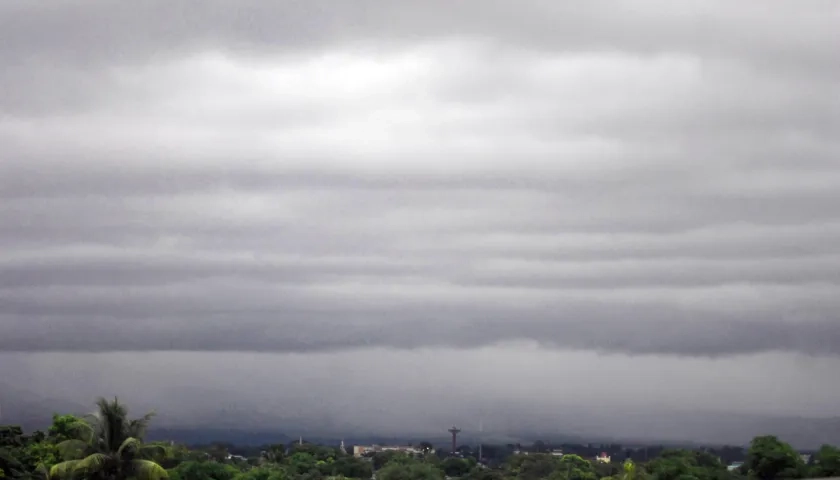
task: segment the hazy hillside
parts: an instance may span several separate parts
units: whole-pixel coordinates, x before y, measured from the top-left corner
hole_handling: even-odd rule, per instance
[[[489,443],[529,442],[539,439],[555,442],[585,443],[592,442],[650,443],[745,444],[755,435],[774,434],[800,448],[815,448],[825,443],[840,444],[840,418],[806,418],[690,412],[639,413],[630,417],[583,409],[558,412],[549,419],[535,417],[514,431],[497,431],[489,428],[479,436]],[[339,427],[330,422],[318,423],[293,419],[285,421],[265,420],[265,428],[249,428],[260,413],[250,412],[247,423],[236,423],[240,418],[227,411],[205,416],[206,420],[187,425],[177,423],[163,411],[156,420],[156,428],[149,433],[153,438],[168,439],[191,444],[221,441],[239,444],[259,444],[291,441],[299,436],[334,444],[343,438],[348,442],[407,443],[413,441],[426,440],[445,445],[448,439],[443,425],[441,435],[420,434],[407,430],[398,434],[383,435],[379,432]],[[25,389],[4,385],[0,390],[0,422],[23,425],[28,430],[46,428],[53,412],[87,413],[92,406],[33,395]],[[477,443],[479,438],[478,428],[470,429],[468,425],[460,425],[464,430],[460,438],[466,443]],[[540,428],[540,424],[561,426]],[[215,423],[214,418],[225,419]]]

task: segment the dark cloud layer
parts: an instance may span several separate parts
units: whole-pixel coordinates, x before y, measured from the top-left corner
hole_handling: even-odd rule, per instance
[[[589,2],[574,7],[553,2],[238,2],[112,4],[67,1],[48,4],[11,3],[0,5],[0,151],[0,351],[205,350],[307,352],[371,348],[473,348],[526,339],[548,348],[705,357],[776,351],[821,355],[840,354],[840,242],[840,142],[840,71],[835,60],[840,12],[835,2]]]
[[[816,355],[836,355],[840,340],[834,320],[812,321],[799,326],[776,322],[761,322],[751,331],[733,320],[708,319],[674,324],[686,313],[655,311],[656,315],[671,313],[665,320],[628,320],[646,311],[603,312],[590,308],[584,313],[597,316],[597,320],[564,319],[510,321],[511,313],[471,319],[432,309],[424,315],[414,315],[382,325],[355,325],[362,321],[358,313],[344,314],[344,321],[336,321],[321,313],[292,311],[300,320],[267,325],[264,319],[252,319],[252,313],[234,322],[211,320],[215,315],[189,319],[202,329],[171,328],[172,319],[156,320],[142,319],[107,323],[86,317],[40,318],[37,329],[28,325],[25,319],[7,320],[13,333],[4,337],[0,346],[4,351],[79,351],[102,352],[144,350],[286,352],[313,352],[378,347],[409,349],[432,346],[464,348],[492,344],[504,339],[529,339],[549,348],[581,349],[610,353],[690,355],[707,356],[745,354],[767,351],[802,351]],[[392,312],[367,312],[364,319]]]

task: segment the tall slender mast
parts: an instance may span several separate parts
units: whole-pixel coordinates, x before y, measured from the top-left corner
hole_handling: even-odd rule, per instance
[[[452,454],[456,453],[456,449],[457,443],[456,444],[457,434],[461,432],[461,430],[454,426],[452,428],[448,430],[451,433],[452,437]]]

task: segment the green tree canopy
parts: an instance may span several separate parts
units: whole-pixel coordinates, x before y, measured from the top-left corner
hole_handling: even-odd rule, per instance
[[[354,478],[367,479],[371,477],[372,473],[372,466],[370,462],[353,457],[354,456],[344,455],[336,460],[330,467],[330,473],[335,476],[342,476],[348,478]]]
[[[211,462],[187,461],[170,470],[170,480],[232,480],[241,473],[238,469],[232,466],[216,462]]]
[[[466,476],[462,477],[467,480],[505,480],[504,474],[500,471],[486,468],[476,467],[478,468],[473,468]]]
[[[751,478],[759,480],[795,479],[804,477],[805,467],[798,453],[787,443],[780,441],[777,437],[768,435],[754,438],[749,448],[745,465]]]
[[[461,458],[449,457],[441,462],[440,467],[448,477],[460,477],[467,474],[471,468],[470,462]]]
[[[52,423],[48,430],[48,437],[57,443],[72,439],[76,439],[83,435],[89,430],[89,426],[84,419],[75,415],[67,414],[63,415],[57,414],[53,414],[52,419]]]
[[[290,478],[285,469],[275,465],[265,465],[253,468],[245,472],[239,474],[234,478],[237,480],[286,480]]]
[[[589,461],[577,455],[572,454],[561,457],[555,472],[549,477],[553,480],[596,480],[597,476],[593,464]]]
[[[508,475],[524,480],[541,480],[547,478],[559,469],[559,458],[546,454],[534,454],[532,455],[515,455],[510,458],[506,467]]]
[[[147,426],[154,414],[150,413],[137,419],[129,419],[127,407],[116,398],[111,402],[101,397],[97,402],[98,412],[90,417],[84,428],[74,428],[74,437],[57,444],[65,461],[55,465],[49,470],[50,477],[63,480],[81,478],[88,480],[160,480],[168,477],[167,471],[149,458],[160,454],[160,446],[145,446],[142,442]]]
[[[814,457],[814,463],[810,475],[814,477],[840,477],[840,449],[830,445],[823,445],[819,450]]]
[[[377,480],[443,480],[444,476],[443,472],[431,464],[418,462],[413,462],[405,463],[396,462],[388,464],[377,472]]]
[[[690,450],[672,449],[674,450],[665,450],[656,458],[647,463],[644,470],[655,480],[725,480],[731,476],[725,466],[714,456],[707,453]],[[635,475],[644,474],[637,468]]]

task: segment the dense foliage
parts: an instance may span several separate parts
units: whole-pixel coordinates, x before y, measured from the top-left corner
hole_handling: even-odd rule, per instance
[[[840,449],[826,445],[809,458],[803,457],[789,445],[772,436],[756,437],[745,452],[737,446],[714,450],[663,449],[625,450],[618,446],[564,446],[565,455],[555,454],[541,441],[529,449],[483,445],[483,464],[478,462],[469,446],[460,447],[458,457],[449,456],[424,441],[420,445],[423,455],[413,456],[394,452],[378,453],[365,458],[357,458],[338,448],[302,443],[267,445],[246,458],[231,454],[231,446],[218,443],[195,448],[158,442],[144,443],[144,434],[152,414],[130,420],[126,407],[117,400],[100,399],[97,403],[97,413],[85,418],[69,415],[55,415],[47,431],[25,435],[19,426],[0,426],[0,478],[30,480],[301,480],[366,479],[374,477],[378,480],[442,480],[446,478],[473,480],[787,480],[840,476]],[[600,448],[613,452],[613,463],[597,461],[594,454]],[[727,467],[733,460],[744,460],[737,468]]]
[[[59,442],[56,446],[63,460],[49,468],[49,478],[64,480],[79,478],[90,480],[118,480],[130,478],[141,480],[159,480],[167,477],[166,470],[154,460],[167,457],[167,448],[157,445],[143,445],[143,436],[153,414],[149,414],[137,419],[129,419],[127,408],[116,399],[108,401],[103,398],[97,402],[98,412],[83,421],[71,419],[67,419],[67,439]]]

